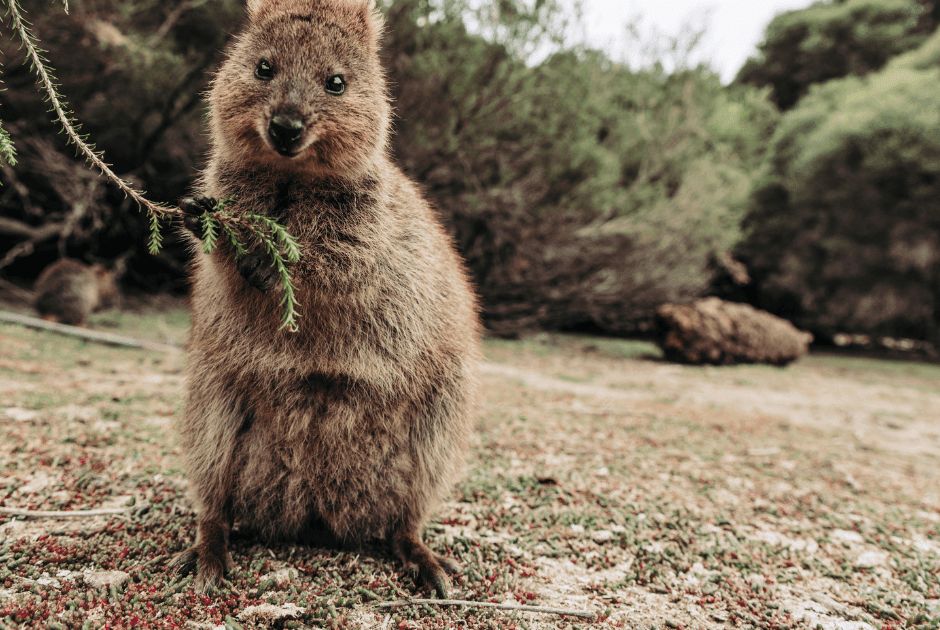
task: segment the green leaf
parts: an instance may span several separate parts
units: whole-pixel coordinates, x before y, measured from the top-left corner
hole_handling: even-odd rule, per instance
[[[157,214],[153,213],[150,216],[150,233],[148,250],[151,255],[157,255],[161,251],[163,242],[162,230],[160,222],[160,218]]]
[[[12,167],[17,165],[17,157],[15,147],[11,137],[4,127],[0,123],[0,161],[1,161]]]
[[[207,213],[202,215],[201,219],[202,227],[202,232],[203,250],[206,254],[210,254],[216,249],[218,234],[218,222],[211,214]]]
[[[220,218],[221,229],[225,234],[237,258],[241,258],[247,253],[247,249],[241,240],[237,231]]]

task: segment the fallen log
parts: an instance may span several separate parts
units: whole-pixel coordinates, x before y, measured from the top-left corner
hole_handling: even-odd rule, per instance
[[[690,364],[729,365],[745,363],[769,364],[780,366],[788,365],[806,354],[813,339],[812,335],[798,329],[787,321],[744,304],[725,302],[716,298],[707,298],[688,305],[663,305],[657,312],[657,341],[666,358],[671,361]]]

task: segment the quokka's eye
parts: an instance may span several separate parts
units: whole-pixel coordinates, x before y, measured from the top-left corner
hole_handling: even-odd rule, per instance
[[[325,86],[326,91],[331,94],[336,96],[341,95],[346,91],[346,82],[342,75],[335,75],[327,79]]]
[[[255,76],[259,79],[268,81],[274,78],[275,74],[275,70],[273,64],[266,59],[261,59],[258,63],[255,70]]]

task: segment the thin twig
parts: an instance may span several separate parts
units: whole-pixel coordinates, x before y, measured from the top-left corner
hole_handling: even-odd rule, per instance
[[[25,518],[82,518],[111,515],[126,514],[137,506],[130,506],[125,508],[104,508],[92,510],[56,511],[32,510],[14,508],[0,507],[0,515],[11,516]]]
[[[12,29],[26,50],[26,55],[51,106],[56,118],[70,142],[84,158],[148,214],[150,221],[150,254],[157,254],[162,246],[161,219],[173,216],[186,216],[181,209],[150,201],[144,194],[116,174],[98,151],[82,137],[68,110],[63,97],[59,94],[53,73],[49,67],[37,40],[31,32],[17,0],[5,0]],[[234,218],[222,212],[222,207],[217,207],[212,213],[212,220],[246,228],[253,236],[260,239],[278,272],[283,294],[282,304],[284,309],[282,328],[293,332],[297,330],[297,314],[293,283],[286,263],[295,263],[300,256],[294,240],[279,223],[259,215],[252,215],[253,220],[249,221]]]
[[[150,201],[140,192],[116,174],[99,153],[94,150],[81,136],[73,124],[65,105],[59,97],[55,82],[47,68],[38,44],[28,29],[17,1],[7,0],[7,6],[12,26],[22,44],[52,107],[58,121],[69,140],[83,156],[123,192],[140,206],[155,215],[181,214],[179,210]]]
[[[180,346],[136,339],[123,336],[66,325],[5,311],[0,311],[0,322],[15,324],[29,328],[55,333],[109,346],[165,352],[177,352],[181,350]]]
[[[24,289],[9,281],[1,277],[0,278],[0,294],[6,293],[14,299],[26,303],[32,302],[34,295],[31,291]]]
[[[180,3],[177,7],[170,12],[151,38],[151,46],[155,47],[176,25],[180,18],[187,12],[198,6],[200,2],[189,0],[190,1]]]
[[[499,604],[491,602],[479,602],[463,600],[417,599],[409,599],[377,603],[373,606],[377,608],[396,608],[414,605],[430,605],[472,608],[489,608],[497,610],[577,617],[587,619],[595,619],[595,614],[590,612],[538,606],[507,604]]]
[[[4,269],[21,257],[29,255],[33,252],[36,246],[47,241],[60,237],[65,225],[61,223],[50,223],[43,226],[31,229],[27,239],[10,248],[0,261],[0,269]],[[26,226],[15,220],[0,218],[0,233],[10,233],[8,231],[23,230],[16,225]]]

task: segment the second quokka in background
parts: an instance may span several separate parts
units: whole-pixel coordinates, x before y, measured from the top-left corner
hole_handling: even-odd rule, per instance
[[[218,587],[231,561],[227,543],[233,522],[265,539],[318,540],[325,536],[344,544],[383,540],[422,582],[444,597],[455,564],[426,547],[421,530],[438,501],[448,492],[468,448],[479,338],[478,308],[463,265],[429,203],[389,157],[390,110],[379,52],[382,18],[368,0],[250,0],[248,26],[234,41],[210,91],[212,152],[196,198],[182,201],[183,210],[196,218],[224,198],[231,215],[262,214],[283,222],[301,245],[302,259],[290,269],[302,313],[298,332],[282,331],[276,274],[261,251],[238,257],[223,246],[212,254],[199,253],[195,265],[187,401],[179,426],[198,518],[195,545],[177,558],[181,571],[195,571],[197,589]]]
[[[100,264],[88,265],[76,260],[63,258],[47,267],[37,279],[34,289],[34,305],[41,318],[70,325],[84,325],[90,315],[94,312],[117,305],[121,299],[117,280],[118,272],[107,268]]]

